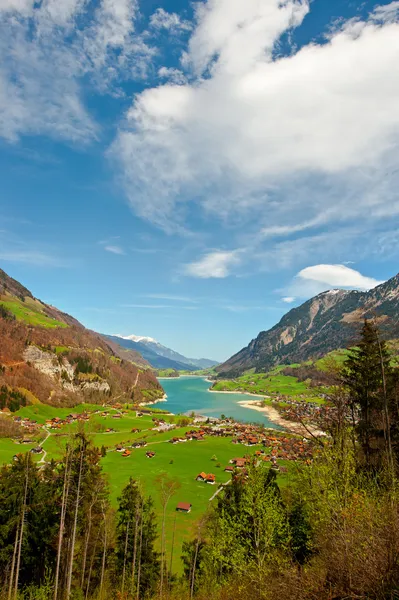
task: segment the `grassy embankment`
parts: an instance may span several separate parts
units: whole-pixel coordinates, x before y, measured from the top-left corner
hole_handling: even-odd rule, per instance
[[[66,324],[50,317],[45,314],[43,305],[37,300],[31,298],[27,298],[23,301],[13,297],[2,296],[0,300],[0,304],[13,314],[17,320],[21,321],[33,326],[39,326],[49,328],[58,328],[56,327],[67,328]]]
[[[231,438],[206,437],[203,441],[172,444],[168,441],[175,436],[183,436],[191,427],[181,427],[168,432],[158,432],[150,430],[154,426],[152,419],[153,415],[136,416],[136,412],[131,410],[120,419],[113,418],[112,414],[106,417],[93,414],[84,427],[96,447],[107,447],[107,454],[101,461],[104,471],[108,475],[111,501],[115,507],[121,490],[127,482],[130,476],[140,481],[146,494],[153,497],[157,514],[162,514],[156,480],[162,472],[177,480],[181,487],[170,501],[167,511],[166,533],[168,550],[170,550],[173,531],[176,526],[175,540],[174,569],[180,571],[180,552],[182,542],[190,538],[194,533],[197,520],[207,509],[210,499],[217,490],[220,483],[225,483],[230,479],[230,475],[224,472],[224,468],[232,457],[253,454],[257,448],[231,445]],[[20,444],[8,439],[0,439],[0,463],[9,463],[15,453],[28,451],[40,442],[47,453],[46,460],[61,458],[69,437],[80,425],[74,423],[57,430],[50,430],[50,436],[43,442],[46,431],[41,430],[39,435],[32,444]],[[40,404],[21,408],[17,414],[34,419],[43,425],[46,420],[57,416],[64,419],[70,412],[91,411],[104,408],[91,405],[82,405],[69,409],[61,409]],[[144,448],[131,450],[130,457],[125,458],[115,451],[115,444],[130,446],[133,441],[145,438],[148,445]],[[216,474],[217,485],[196,482],[196,475],[202,471]],[[176,513],[175,509],[177,502],[188,502],[192,504],[192,510],[190,514]],[[287,484],[292,474],[279,474],[279,483],[283,486]],[[146,458],[146,451],[150,449],[157,453],[153,459]],[[293,464],[280,461],[282,465],[290,466],[290,471],[295,468]],[[106,428],[114,428],[116,432],[106,433]],[[177,420],[177,417],[167,416],[166,420]],[[139,429],[138,433],[132,433],[131,429]],[[42,460],[40,455],[35,457],[36,461]]]
[[[278,367],[266,374],[256,374],[252,373],[230,380],[222,380],[218,381],[212,386],[212,390],[219,391],[234,391],[252,394],[268,396],[272,398],[278,397],[281,398],[281,404],[284,404],[284,397],[291,397],[295,399],[319,403],[324,402],[321,396],[322,390],[318,388],[311,387],[308,381],[301,382],[295,377],[282,374],[281,371],[284,367]],[[269,403],[266,398],[265,403]]]

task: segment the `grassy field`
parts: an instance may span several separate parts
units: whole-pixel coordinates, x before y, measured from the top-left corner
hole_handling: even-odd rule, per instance
[[[48,317],[43,311],[43,305],[38,301],[27,297],[24,302],[15,298],[9,299],[5,296],[3,296],[0,303],[2,305],[7,309],[15,316],[17,320],[22,321],[33,326],[40,326],[48,328],[55,328],[59,327],[66,328],[66,324],[55,319]]]
[[[166,534],[168,552],[170,552],[173,533],[175,529],[175,549],[172,568],[178,573],[181,569],[180,558],[182,542],[194,535],[197,521],[207,510],[211,498],[218,489],[219,485],[230,480],[230,474],[223,472],[232,457],[253,454],[257,448],[233,445],[230,438],[207,437],[202,441],[190,441],[173,445],[169,440],[173,437],[183,436],[191,427],[178,428],[165,432],[153,431],[153,415],[136,416],[136,411],[130,411],[120,419],[112,418],[118,411],[110,409],[108,416],[92,415],[89,422],[84,424],[85,430],[96,447],[107,447],[107,454],[101,460],[104,472],[108,478],[111,502],[116,507],[121,490],[126,484],[130,476],[140,481],[145,494],[153,497],[157,514],[161,514],[161,507],[157,485],[157,477],[164,472],[179,482],[180,487],[170,502],[167,509]],[[63,455],[68,438],[82,425],[75,422],[58,430],[49,430],[50,436],[43,442],[46,431],[42,429],[33,444],[21,444],[9,439],[0,439],[0,463],[9,463],[16,453],[28,451],[40,441],[47,454],[46,459],[59,458]],[[60,409],[41,404],[19,409],[18,414],[44,424],[46,420],[56,417],[65,418],[70,412],[79,413],[104,408],[91,405],[82,405],[72,408]],[[148,444],[145,448],[131,449],[131,455],[125,458],[115,450],[116,444],[130,445],[135,440],[145,438]],[[200,471],[216,474],[216,484],[212,485],[196,481],[196,476]],[[190,514],[177,513],[175,509],[178,502],[187,502],[192,504],[192,510]],[[278,481],[283,487],[290,480],[291,474],[281,474]],[[156,452],[154,459],[148,459],[145,452],[150,449]],[[108,428],[115,429],[115,432],[107,433]],[[173,415],[164,419],[173,421]],[[36,461],[42,460],[40,455],[35,457]],[[133,434],[131,429],[139,429]]]
[[[282,367],[273,370],[266,374],[246,374],[233,380],[223,380],[216,383],[213,388],[216,391],[241,391],[254,394],[266,395],[303,396],[313,400],[317,395],[317,391],[313,389],[305,382],[301,382],[295,377],[281,374]]]

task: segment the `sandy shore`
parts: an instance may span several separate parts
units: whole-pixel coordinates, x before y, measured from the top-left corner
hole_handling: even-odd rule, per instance
[[[237,403],[242,406],[265,414],[269,419],[271,421],[283,427],[288,430],[302,435],[305,437],[309,437],[309,431],[316,437],[325,436],[324,432],[312,426],[307,426],[308,431],[299,423],[285,420],[274,407],[260,405],[259,401],[251,401],[241,401]]]
[[[143,406],[148,406],[159,403],[160,402],[166,402],[167,400],[167,394],[164,394],[162,397],[162,398],[157,399],[153,401],[147,402],[144,404],[143,402]]]

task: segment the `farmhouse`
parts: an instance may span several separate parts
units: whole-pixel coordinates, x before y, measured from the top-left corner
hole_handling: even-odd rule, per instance
[[[147,451],[146,454],[147,458],[151,458],[150,459],[154,457],[155,456],[155,452],[153,451]]]
[[[201,472],[201,473],[197,475],[196,480],[199,481],[205,481],[207,477],[207,474],[205,472]]]
[[[191,511],[192,505],[189,503],[179,502],[176,508],[176,511],[188,513]]]

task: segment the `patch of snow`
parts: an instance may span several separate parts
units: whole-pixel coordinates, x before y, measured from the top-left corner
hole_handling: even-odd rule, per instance
[[[126,336],[116,334],[117,338],[118,337],[136,342],[145,342],[159,344],[154,338],[143,336],[137,336],[133,334]]]

